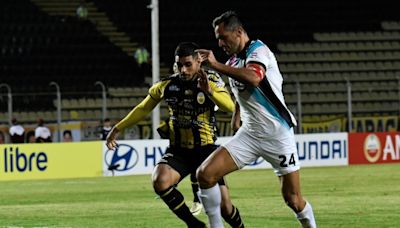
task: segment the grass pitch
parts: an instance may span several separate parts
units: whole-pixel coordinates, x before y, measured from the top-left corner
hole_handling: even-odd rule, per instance
[[[151,186],[150,175],[76,179],[36,181],[16,181],[0,182],[0,227],[104,227],[108,228],[119,227],[164,227],[186,227],[175,216],[160,199],[156,199]],[[372,165],[341,167],[307,168],[301,168],[302,189],[304,195],[312,204],[319,227],[400,227],[400,165],[396,164]],[[231,190],[231,196],[235,205],[239,208],[246,227],[300,227],[292,212],[284,203],[280,195],[279,182],[271,170],[246,170],[230,174],[227,179]],[[184,194],[189,206],[192,196],[188,178],[180,184],[179,188]],[[199,217],[202,221],[207,221],[204,211]]]

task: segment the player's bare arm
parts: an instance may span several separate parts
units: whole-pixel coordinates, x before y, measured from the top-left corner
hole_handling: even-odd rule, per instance
[[[140,103],[122,120],[115,126],[113,128],[108,135],[106,139],[106,144],[109,149],[114,149],[119,146],[118,145],[116,141],[119,131],[124,129],[135,124],[141,120],[149,114],[159,102],[155,100],[149,95]]]
[[[235,101],[235,108],[234,112],[232,116],[231,123],[231,129],[234,131],[232,132],[237,132],[241,125],[240,114],[240,106],[237,101],[236,103]]]
[[[257,63],[253,63],[246,65],[246,68],[235,68],[224,64],[217,61],[212,51],[204,49],[200,49],[196,51],[200,54],[201,61],[207,64],[212,68],[217,71],[245,84],[249,84],[253,86],[258,86],[260,82],[265,74],[265,70],[264,67]]]
[[[209,80],[206,72],[202,69],[200,69],[200,71],[198,73],[198,87],[202,90],[207,94],[212,95],[213,93],[213,92],[210,85],[209,84]]]

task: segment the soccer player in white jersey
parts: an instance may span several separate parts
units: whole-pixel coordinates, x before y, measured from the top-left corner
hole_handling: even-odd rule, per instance
[[[209,222],[211,228],[223,227],[219,206],[221,198],[217,184],[217,180],[229,173],[240,169],[261,157],[271,164],[281,183],[281,192],[286,203],[295,213],[303,227],[316,227],[313,210],[310,204],[301,195],[299,171],[300,167],[294,136],[293,128],[296,124],[295,119],[286,106],[282,90],[282,77],[275,56],[264,43],[259,40],[251,40],[245,30],[243,25],[235,12],[228,11],[213,20],[213,25],[218,45],[231,57],[226,64],[221,63],[216,60],[212,51],[203,49],[197,50],[200,54],[202,61],[215,70],[229,77],[232,91],[236,99],[236,112],[232,118],[241,118],[242,125],[232,139],[217,149],[197,170],[197,175],[201,190],[200,197],[207,214]],[[238,123],[237,119],[233,119],[232,123]]]

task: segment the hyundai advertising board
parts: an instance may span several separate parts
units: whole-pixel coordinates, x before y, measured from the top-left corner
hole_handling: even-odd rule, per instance
[[[112,150],[108,150],[106,146],[103,146],[103,158],[104,156],[103,167],[104,175],[107,176],[117,175],[150,174],[159,160],[165,152],[169,144],[169,140],[120,140],[118,149]],[[296,140],[300,162],[302,167],[317,166],[335,166],[348,165],[348,148],[347,133],[327,133],[325,134],[312,134],[296,135]],[[271,165],[260,158],[252,164],[245,167],[245,169],[254,169],[271,168]],[[222,144],[232,137],[220,137],[216,143]]]

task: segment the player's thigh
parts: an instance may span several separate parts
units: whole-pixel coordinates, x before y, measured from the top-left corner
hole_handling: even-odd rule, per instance
[[[152,178],[154,187],[159,187],[163,188],[178,184],[183,178],[187,176],[190,172],[189,162],[185,156],[183,156],[183,153],[174,148],[168,148],[166,152],[160,160],[157,165],[153,171]]]
[[[229,152],[230,156],[236,165],[238,169],[240,169],[247,165],[251,164],[259,158],[259,154],[260,150],[259,146],[260,142],[259,140],[253,137],[244,129],[240,128],[233,138],[226,143],[222,145]]]
[[[279,138],[260,141],[259,148],[260,154],[258,154],[266,160],[266,161],[270,163],[273,168],[276,175],[281,176],[294,172],[300,169],[300,164],[295,141],[293,133],[289,131],[283,132],[283,136],[282,133]]]
[[[200,166],[198,170],[198,176],[202,178],[203,180],[208,178],[211,177],[217,181],[225,175],[237,169],[236,163],[233,160],[226,148],[225,148],[221,146],[210,155]]]
[[[300,165],[298,155],[296,151],[290,151],[286,153],[274,153],[266,151],[266,152],[262,153],[261,155],[264,159],[265,160],[270,163],[274,171],[277,176],[282,176],[296,171],[300,169]]]

